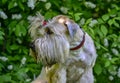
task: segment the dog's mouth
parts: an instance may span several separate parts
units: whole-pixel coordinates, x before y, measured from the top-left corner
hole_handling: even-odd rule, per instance
[[[64,63],[65,59],[69,54],[69,43],[64,37],[59,35],[54,35],[56,36],[46,36],[42,38],[37,39],[35,42],[35,47],[37,55],[38,63],[40,60],[43,64],[48,66],[49,64],[49,66],[54,64],[57,63]],[[48,33],[52,33],[50,32],[48,31]]]

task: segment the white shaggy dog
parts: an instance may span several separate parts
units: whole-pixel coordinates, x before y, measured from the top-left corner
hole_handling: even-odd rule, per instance
[[[63,15],[59,15],[55,17],[50,21],[46,23],[41,15],[37,15],[32,21],[29,32],[30,32],[32,39],[34,49],[35,48],[32,52],[33,55],[37,60],[42,62],[44,66],[43,67],[41,73],[38,77],[38,78],[33,81],[32,83],[94,83],[93,69],[96,59],[97,56],[96,51],[93,40],[92,40],[90,36],[81,29],[78,24],[77,24],[72,20],[68,18],[69,17]]]

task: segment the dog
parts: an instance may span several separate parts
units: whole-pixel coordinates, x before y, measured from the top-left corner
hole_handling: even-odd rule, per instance
[[[34,56],[37,61],[38,62],[42,62],[43,66],[41,73],[36,80],[35,80],[31,83],[94,83],[93,69],[97,56],[96,51],[93,40],[92,39],[88,34],[81,29],[81,27],[71,19],[68,17],[64,15],[59,15],[52,18],[52,20],[50,20],[47,22],[45,21],[43,16],[39,14],[36,15],[31,21],[29,32],[32,39],[32,46],[31,55]]]

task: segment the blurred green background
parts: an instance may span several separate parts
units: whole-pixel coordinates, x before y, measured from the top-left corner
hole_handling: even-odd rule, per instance
[[[94,68],[95,82],[96,83],[120,83],[120,1],[118,0],[0,0],[0,83],[28,83],[32,81],[40,72],[41,68],[41,64],[37,64],[34,59],[30,56],[29,55],[29,44],[30,38],[28,32],[29,20],[38,12],[45,16],[46,20],[50,19],[54,16],[61,14],[67,15],[68,16],[73,19],[92,37],[96,46],[98,56],[96,64]]]

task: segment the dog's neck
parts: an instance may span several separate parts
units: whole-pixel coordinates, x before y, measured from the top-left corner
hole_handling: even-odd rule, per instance
[[[80,42],[81,43],[76,46],[72,48],[69,49],[71,50],[75,50],[79,49],[84,45],[85,39],[85,31],[82,38],[82,41]]]
[[[85,32],[81,29],[77,29],[80,30],[80,33],[76,33],[76,35],[74,37],[73,41],[71,41],[70,45],[71,43],[71,46],[70,50],[72,51],[80,49],[84,44],[85,40]],[[79,34],[79,36],[80,34],[79,39],[77,35]],[[80,40],[75,40],[78,39]]]

